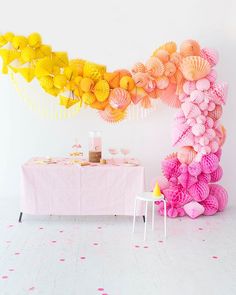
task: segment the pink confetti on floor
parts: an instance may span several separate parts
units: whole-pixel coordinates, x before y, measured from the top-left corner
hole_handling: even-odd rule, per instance
[[[102,295],[109,295],[106,293],[102,293]]]
[[[104,288],[101,288],[101,287],[96,290],[100,291],[104,291]]]
[[[11,243],[11,241],[6,241],[6,243]]]
[[[98,229],[102,229],[102,227],[100,226],[98,227],[96,228]]]
[[[8,276],[4,275],[3,274],[2,279],[8,279]]]
[[[83,260],[87,258],[83,256],[81,256],[81,257],[79,258]]]
[[[203,228],[201,227],[199,227],[198,230],[203,230]]]
[[[143,248],[150,248],[148,246],[144,246]]]
[[[35,289],[35,287],[31,287],[27,290],[32,291],[36,290]]]
[[[135,248],[140,248],[140,246],[138,245],[134,245]]]
[[[39,230],[43,230],[44,228],[43,227],[39,227]]]
[[[158,243],[163,243],[163,240],[159,240]]]
[[[56,243],[57,241],[56,240],[52,240],[51,243]]]
[[[62,233],[65,231],[61,230],[58,232]]]
[[[15,269],[12,269],[12,268],[8,270],[11,272],[15,271]]]
[[[218,256],[212,256],[213,259],[218,259]]]
[[[19,252],[15,252],[14,255],[20,255],[20,253]]]
[[[93,243],[94,246],[97,246],[99,244],[97,243]]]
[[[64,262],[65,260],[66,259],[62,258],[58,260],[61,262]]]
[[[201,240],[204,242],[205,240],[206,239]]]
[[[14,226],[14,225],[11,224],[7,226],[10,228]]]

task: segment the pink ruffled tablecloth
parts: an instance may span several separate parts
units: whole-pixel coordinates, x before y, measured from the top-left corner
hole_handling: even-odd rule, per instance
[[[52,164],[45,164],[41,158],[33,158],[22,166],[22,190],[20,206],[23,213],[35,214],[74,215],[133,215],[134,203],[136,194],[142,192],[144,188],[144,167],[140,166],[108,165],[82,166],[71,163],[71,159],[56,159],[56,163]],[[140,206],[137,211],[137,215],[143,215],[143,208]]]

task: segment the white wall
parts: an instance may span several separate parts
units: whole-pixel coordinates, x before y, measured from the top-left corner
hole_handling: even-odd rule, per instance
[[[108,69],[129,68],[137,61],[145,61],[156,47],[166,41],[173,40],[178,43],[189,38],[198,40],[202,45],[218,49],[220,56],[220,61],[217,68],[220,78],[230,83],[229,96],[223,119],[228,132],[228,139],[224,149],[223,164],[225,172],[223,183],[229,190],[232,202],[235,192],[234,184],[236,177],[234,152],[236,148],[235,139],[236,84],[235,77],[236,61],[235,57],[236,47],[236,27],[233,14],[236,10],[235,1],[192,0],[176,1],[127,1],[122,0],[78,1],[38,1],[23,0],[19,1],[1,1],[0,33],[10,31],[25,35],[35,31],[41,32],[45,43],[51,44],[55,50],[68,51],[71,58],[79,57],[107,65]],[[148,183],[152,176],[160,174],[160,162],[165,155],[172,151],[170,134],[172,121],[175,111],[161,104],[158,111],[145,120],[136,122],[126,122],[116,125],[110,125],[105,123],[98,118],[96,111],[90,110],[83,111],[75,118],[64,121],[53,121],[42,119],[36,114],[31,112],[19,97],[12,85],[8,76],[0,76],[0,95],[1,99],[0,110],[0,196],[18,198],[20,165],[30,157],[40,155],[66,155],[70,151],[70,147],[77,136],[86,147],[88,131],[96,129],[103,132],[104,149],[113,146],[117,147],[130,146],[133,155],[141,159],[146,168]]]

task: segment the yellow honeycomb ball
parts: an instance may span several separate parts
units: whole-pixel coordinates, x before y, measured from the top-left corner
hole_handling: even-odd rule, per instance
[[[23,48],[21,53],[21,57],[24,62],[30,62],[34,59],[35,59],[36,54],[35,53],[34,49],[30,47],[27,47]]]
[[[95,95],[91,92],[87,92],[83,94],[82,97],[83,102],[89,105],[90,105],[96,101],[96,99]]]
[[[45,90],[49,90],[49,89],[53,88],[54,84],[53,82],[53,78],[49,76],[43,76],[45,77],[41,77],[40,80],[39,78],[40,84]]]
[[[56,75],[53,80],[54,81],[54,85],[55,87],[60,89],[65,87],[67,83],[67,80],[65,75],[61,74],[57,75]]]
[[[41,37],[39,33],[33,33],[29,35],[28,38],[28,42],[31,47],[37,48],[41,46],[42,42],[42,41]]]
[[[6,41],[11,42],[13,39],[15,35],[11,32],[8,32],[4,34],[4,37]]]
[[[82,91],[87,92],[89,92],[92,88],[94,84],[94,81],[92,79],[88,78],[82,78],[80,82],[80,89],[81,87]]]
[[[77,76],[74,81],[75,81],[76,85],[80,86],[80,83],[82,79],[82,76]]]
[[[120,87],[126,90],[130,91],[135,87],[135,83],[133,79],[129,76],[123,76],[120,81]]]
[[[12,40],[12,46],[16,49],[22,49],[26,47],[28,43],[28,41],[26,37],[22,36],[14,36]]]
[[[97,82],[94,88],[94,93],[96,97],[99,102],[104,102],[108,97],[110,92],[110,88],[108,82],[105,80],[101,80]]]

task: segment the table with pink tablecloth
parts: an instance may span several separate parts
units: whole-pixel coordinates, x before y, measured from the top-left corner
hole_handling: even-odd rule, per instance
[[[49,164],[41,163],[34,158],[22,166],[22,190],[20,207],[23,213],[45,215],[49,214],[60,215],[133,215],[134,203],[136,194],[143,191],[144,181],[144,168],[140,166],[109,165],[81,166],[78,164],[73,164],[65,159],[58,159],[56,164]],[[137,215],[142,215],[143,211],[141,207],[137,210]]]

